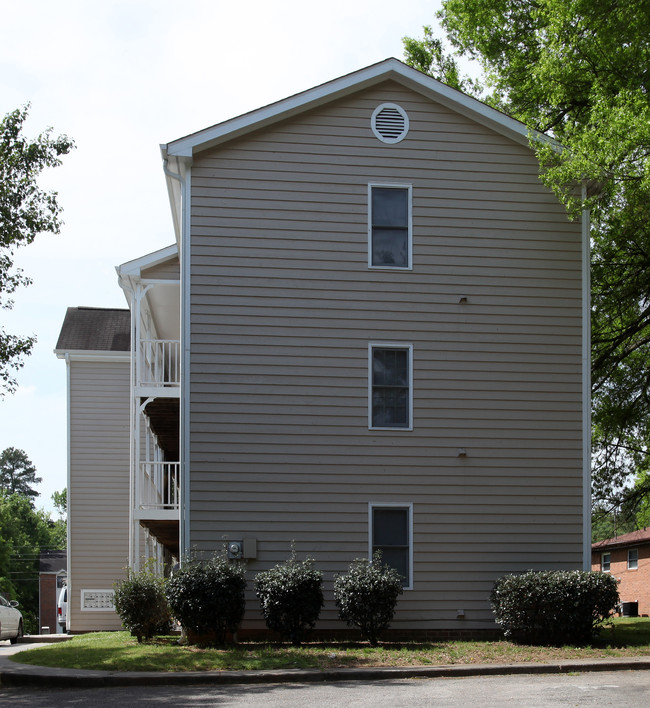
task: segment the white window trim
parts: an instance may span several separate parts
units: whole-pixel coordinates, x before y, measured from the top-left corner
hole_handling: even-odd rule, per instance
[[[409,586],[403,586],[403,590],[413,590],[413,502],[368,502],[368,558],[372,562],[373,552],[373,508],[393,508],[408,509],[408,545],[409,549],[408,554]]]
[[[368,345],[368,430],[385,430],[407,432],[413,430],[413,345],[409,343],[381,342],[370,342]],[[373,348],[385,349],[408,350],[408,389],[409,393],[408,404],[409,425],[406,427],[375,427],[372,423],[372,396],[373,390],[372,371],[373,357]]]
[[[638,569],[638,565],[639,557],[638,548],[633,548],[635,549],[628,549],[627,554],[627,569],[630,570],[636,570]],[[631,568],[630,563],[630,554],[632,550],[636,551],[637,556],[636,557],[636,566]]]
[[[372,182],[368,184],[367,202],[368,234],[368,268],[373,270],[396,271],[408,271],[412,270],[413,258],[412,193],[412,184]],[[408,266],[398,266],[372,265],[372,187],[403,189],[408,189],[408,233],[407,237],[408,259]]]
[[[604,552],[602,553],[601,554],[601,568],[602,572],[607,572],[607,573],[611,572],[611,553],[609,552]],[[609,567],[608,569],[604,569],[604,560],[605,556],[609,556]]]

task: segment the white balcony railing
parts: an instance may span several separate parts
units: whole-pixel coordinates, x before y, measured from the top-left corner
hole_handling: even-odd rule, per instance
[[[179,478],[180,462],[152,462],[140,462],[141,473],[140,478],[138,507],[141,509],[174,510],[179,508],[180,495]]]
[[[180,386],[180,342],[176,340],[141,340],[138,352],[137,371],[138,385],[147,387],[170,386]]]

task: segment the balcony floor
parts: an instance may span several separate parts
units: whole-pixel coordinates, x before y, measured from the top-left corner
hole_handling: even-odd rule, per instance
[[[170,553],[178,559],[179,557],[179,524],[178,520],[167,520],[145,519],[140,519],[140,525],[148,530]]]

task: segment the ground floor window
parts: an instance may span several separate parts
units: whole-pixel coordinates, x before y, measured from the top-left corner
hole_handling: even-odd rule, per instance
[[[369,507],[369,533],[370,543],[369,554],[371,558],[377,550],[381,551],[384,562],[398,571],[403,578],[403,585],[405,589],[412,589],[412,505],[371,503]]]

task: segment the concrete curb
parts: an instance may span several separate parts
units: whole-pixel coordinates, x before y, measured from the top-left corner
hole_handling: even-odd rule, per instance
[[[23,686],[46,688],[77,688],[137,686],[186,685],[268,684],[387,680],[396,679],[486,676],[524,674],[539,674],[650,669],[650,657],[619,658],[590,660],[570,660],[542,664],[530,663],[474,665],[452,665],[405,667],[346,668],[322,670],[312,669],[304,670],[298,669],[254,671],[186,672],[113,672],[60,669],[32,666],[11,661],[5,657],[0,657],[0,687]]]

